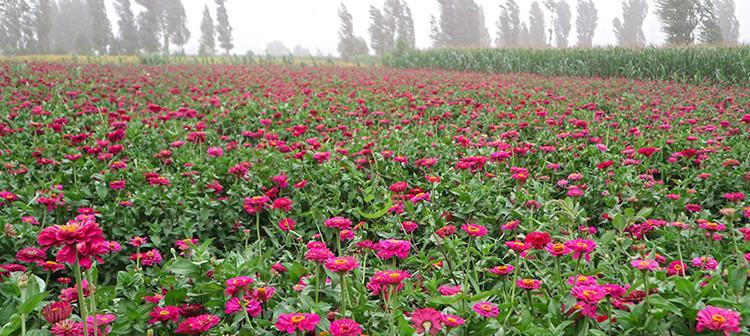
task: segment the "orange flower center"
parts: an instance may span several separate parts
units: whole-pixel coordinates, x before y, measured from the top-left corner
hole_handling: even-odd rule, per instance
[[[560,252],[564,251],[564,244],[558,243],[554,243],[552,247],[554,252]]]
[[[389,274],[389,277],[394,280],[398,279],[400,278],[400,274],[396,273],[393,273]]]
[[[68,233],[72,233],[76,231],[78,227],[78,225],[74,224],[66,224],[61,226],[60,225],[60,230]]]
[[[479,306],[480,309],[484,311],[490,311],[492,310],[492,306],[488,304],[483,304]]]
[[[473,233],[477,233],[481,230],[478,227],[474,226],[470,226],[466,229],[470,232]]]
[[[682,268],[683,267],[679,264],[678,264],[674,266],[674,269],[677,270],[681,270]]]
[[[162,310],[159,314],[161,316],[165,316],[169,315],[169,311],[166,310]]]
[[[583,296],[587,298],[589,298],[596,294],[596,292],[592,290],[584,290],[583,292]]]
[[[534,286],[535,283],[533,279],[524,279],[523,282],[524,285],[527,286]]]
[[[640,261],[639,264],[639,266],[643,267],[647,267],[649,266],[649,262],[645,261]]]
[[[579,248],[585,248],[588,246],[584,243],[580,242],[575,245]]]
[[[305,316],[301,315],[296,315],[291,318],[291,322],[295,323],[299,323],[305,320],[306,319]]]
[[[579,276],[577,280],[580,282],[584,282],[588,280],[588,277],[584,276]]]
[[[348,263],[346,259],[336,259],[334,262],[334,263],[340,265]]]
[[[718,314],[714,314],[712,317],[712,320],[717,323],[722,324],[725,322],[726,322],[726,318],[722,315]]]

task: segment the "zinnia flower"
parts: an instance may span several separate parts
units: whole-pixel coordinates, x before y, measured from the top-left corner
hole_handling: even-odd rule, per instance
[[[336,273],[347,273],[359,267],[359,263],[356,258],[349,256],[342,256],[329,259],[325,262],[324,266],[329,270]]]
[[[324,224],[327,227],[332,228],[336,228],[340,230],[347,229],[351,229],[352,221],[346,218],[342,217],[334,217],[327,219]]]
[[[699,311],[696,318],[697,322],[696,330],[699,332],[706,330],[721,332],[727,336],[734,332],[739,332],[741,331],[740,327],[741,317],[739,313],[733,310],[710,306],[707,307]]]
[[[359,323],[351,319],[345,318],[341,319],[335,320],[330,324],[330,336],[358,336],[362,334],[362,329]]]
[[[631,266],[642,271],[653,271],[658,269],[659,268],[659,264],[654,260],[650,260],[636,259],[631,262]]]
[[[50,333],[55,336],[79,336],[83,335],[83,326],[81,322],[76,322],[72,320],[64,320],[55,323],[50,329]]]
[[[49,303],[42,308],[42,314],[45,319],[48,323],[53,324],[66,319],[70,317],[73,311],[72,305],[68,302],[62,301]]]
[[[499,310],[496,305],[489,302],[480,302],[473,305],[473,310],[481,316],[484,317],[491,317],[493,318],[499,315]]]
[[[565,242],[565,246],[573,251],[573,258],[576,259],[580,258],[582,254],[586,261],[590,261],[590,253],[596,249],[597,245],[593,240],[585,239],[576,239]]]
[[[177,329],[174,331],[178,334],[184,334],[197,335],[206,332],[216,325],[220,322],[220,317],[209,314],[203,314],[197,316],[188,318],[179,324]]]
[[[225,292],[226,295],[233,295],[240,291],[246,291],[247,287],[254,282],[254,278],[247,276],[239,276],[228,279],[225,283],[226,287]]]
[[[304,332],[313,331],[320,320],[319,316],[315,314],[299,313],[281,314],[275,324],[275,327],[280,331],[290,334],[295,334],[297,330]]]
[[[459,327],[460,326],[464,324],[464,319],[456,315],[443,315],[442,320],[446,327],[451,328]]]
[[[58,246],[63,246],[58,252],[56,258],[57,262],[64,262],[70,264],[74,264],[77,260],[82,268],[87,269],[91,267],[92,262],[92,258],[100,262],[104,262],[99,255],[106,254],[106,242],[104,238],[102,230],[95,221],[88,220],[82,221],[70,221],[64,225],[56,225],[45,228],[39,234],[37,243],[43,247]]]
[[[470,237],[480,237],[485,235],[489,232],[488,231],[484,226],[476,224],[470,223],[469,224],[465,224],[461,226],[462,230],[466,232]]]
[[[411,323],[418,334],[424,334],[437,335],[442,329],[442,314],[437,310],[430,308],[422,308],[414,311],[411,316]]]
[[[166,306],[164,307],[155,307],[148,315],[152,318],[148,322],[148,324],[153,324],[161,322],[170,321],[176,322],[179,318],[179,309],[174,306]]]
[[[402,259],[407,258],[411,247],[411,243],[409,241],[393,239],[386,239],[379,241],[375,247],[377,251],[377,256],[382,259],[389,259],[395,256]]]
[[[539,289],[541,286],[541,282],[540,280],[530,279],[520,279],[516,281],[516,285],[521,288],[528,290],[532,290]]]
[[[551,237],[549,233],[545,232],[531,232],[525,236],[525,243],[529,245],[534,249],[541,249],[545,247],[551,241]]]

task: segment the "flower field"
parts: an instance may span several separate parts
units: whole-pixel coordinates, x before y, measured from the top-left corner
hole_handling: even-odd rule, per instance
[[[750,252],[750,132],[749,89],[696,86],[681,83],[379,68],[215,65],[93,65],[45,62],[2,62],[0,66],[0,222],[4,225],[0,248],[0,335],[413,335],[725,335],[750,333],[750,292],[746,291]]]

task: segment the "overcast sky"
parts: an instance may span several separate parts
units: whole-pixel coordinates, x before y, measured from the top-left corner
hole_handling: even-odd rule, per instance
[[[342,1],[349,9],[353,16],[356,34],[365,38],[369,42],[367,30],[369,23],[369,6],[374,5],[381,8],[384,0],[227,0],[227,6],[232,27],[235,47],[233,53],[242,54],[249,50],[258,53],[264,53],[267,43],[277,39],[283,42],[291,49],[296,45],[300,45],[311,50],[314,55],[318,49],[324,54],[337,54],[337,33],[339,26],[337,10]],[[437,0],[406,0],[412,11],[415,23],[417,48],[426,48],[430,46],[430,16],[439,14]],[[612,20],[621,15],[621,0],[594,0],[599,12],[599,23],[594,40],[596,45],[604,45],[613,44],[615,40],[612,30]],[[187,53],[196,53],[200,36],[200,24],[204,5],[208,5],[215,21],[215,5],[213,0],[182,0],[188,16],[188,24],[192,35],[187,48]],[[649,44],[661,44],[664,38],[652,4],[643,27]],[[497,30],[496,23],[499,12],[499,4],[505,0],[475,0],[479,5],[484,7],[487,25],[493,41]],[[740,40],[744,42],[750,40],[750,24],[748,20],[750,9],[750,0],[735,0],[740,27]],[[517,0],[520,7],[522,20],[527,22],[529,7],[533,0]],[[578,0],[568,0],[573,10],[573,29],[570,40],[571,44],[575,44],[575,5]],[[116,18],[114,14],[113,0],[106,0],[112,23],[116,34]],[[139,12],[140,6],[133,4],[134,10]]]

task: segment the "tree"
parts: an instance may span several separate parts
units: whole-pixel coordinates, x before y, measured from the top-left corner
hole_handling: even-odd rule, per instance
[[[89,14],[90,34],[92,46],[95,53],[101,55],[109,53],[110,47],[112,44],[113,38],[110,21],[107,16],[107,11],[103,0],[87,0],[88,14]]]
[[[378,55],[382,55],[389,51],[388,38],[386,31],[387,29],[385,20],[381,11],[377,8],[371,5],[369,10],[371,23],[368,29],[370,36],[370,45],[377,56]]]
[[[213,20],[211,16],[210,12],[207,6],[204,6],[203,16],[201,24],[201,35],[199,49],[199,55],[204,56],[210,55],[214,55],[216,51],[215,30]]]
[[[311,57],[311,53],[309,49],[305,48],[300,45],[297,45],[293,48],[292,53],[294,57],[296,57],[300,58],[305,57]]]
[[[597,9],[592,0],[579,0],[577,6],[577,12],[576,27],[578,46],[586,48],[591,48],[593,45],[593,39],[598,22],[598,14]]]
[[[703,0],[700,11],[700,31],[698,35],[698,39],[702,44],[713,45],[718,45],[723,43],[723,38],[721,28],[716,14],[714,4],[709,0]]]
[[[33,18],[34,28],[36,35],[36,51],[43,54],[51,53],[52,50],[51,35],[53,20],[55,13],[55,4],[53,0],[35,0],[33,3]]]
[[[117,46],[118,52],[131,55],[133,54],[137,54],[139,50],[138,35],[138,28],[136,24],[135,17],[132,11],[130,0],[115,0],[115,10],[118,17],[119,37],[117,40]]]
[[[489,35],[484,24],[484,16],[482,8],[475,3],[474,0],[438,0],[440,8],[440,15],[438,19],[431,17],[431,36],[434,47],[477,47],[487,43],[489,39]]]
[[[662,31],[667,35],[666,40],[668,44],[677,45],[684,45],[693,44],[695,39],[695,31],[700,22],[700,12],[702,7],[699,0],[656,0],[656,13],[662,23]]]
[[[545,5],[553,14],[553,23],[556,46],[559,48],[567,48],[569,43],[568,38],[572,27],[571,22],[572,14],[569,6],[566,0],[546,0]]]
[[[506,0],[505,3],[500,5],[501,12],[496,25],[498,29],[496,40],[496,45],[504,47],[517,47],[521,38],[521,33],[520,10],[515,0]]]
[[[727,44],[736,44],[739,37],[739,23],[736,17],[735,10],[735,4],[734,0],[714,0],[714,6],[716,9],[716,14],[722,34],[722,40]]]
[[[528,29],[528,41],[530,47],[539,48],[543,48],[547,46],[546,39],[546,33],[545,20],[544,13],[538,1],[534,1],[531,6],[530,13],[530,17]]]
[[[0,49],[5,53],[19,54],[32,52],[36,44],[34,29],[35,26],[31,8],[25,0],[3,0],[0,4]]]
[[[80,0],[59,0],[58,5],[57,13],[52,21],[52,31],[51,35],[52,47],[53,52],[61,54],[86,54],[91,52],[91,45],[89,39],[90,28],[89,17],[84,3]]]
[[[219,46],[226,52],[224,53],[228,55],[233,48],[234,48],[232,34],[232,28],[229,22],[228,14],[225,5],[226,0],[216,0],[216,23],[217,25],[216,30]]]
[[[407,3],[402,1],[401,8],[401,14],[397,23],[397,27],[396,50],[410,50],[415,48],[416,43],[414,23],[411,10]]]
[[[646,0],[624,0],[622,4],[622,19],[616,17],[613,21],[613,28],[618,44],[625,47],[640,47],[645,45],[646,41],[642,26],[648,11],[648,4]]]
[[[492,39],[487,28],[485,19],[484,10],[482,6],[477,6],[476,10],[477,12],[476,16],[478,17],[477,24],[478,25],[477,29],[479,33],[479,47],[490,47],[492,43]]]
[[[291,54],[291,52],[287,46],[282,42],[277,40],[276,40],[269,42],[266,47],[266,54],[273,56],[279,57],[280,56],[285,56]]]
[[[181,0],[167,0],[165,12],[165,18],[167,30],[167,33],[172,43],[179,47],[179,54],[184,54],[184,46],[189,40],[191,35],[189,30],[187,27],[187,18],[184,7]]]
[[[160,34],[163,30],[162,23],[162,8],[159,3],[153,0],[136,0],[136,2],[147,8],[138,15],[138,27],[139,43],[143,51],[147,53],[158,53],[163,44],[159,43]]]
[[[363,39],[354,35],[353,26],[353,20],[352,16],[344,4],[342,2],[338,11],[338,14],[341,24],[338,35],[339,35],[338,51],[343,59],[348,59],[355,56],[366,55],[368,52],[367,44]]]
[[[415,47],[415,39],[414,24],[411,11],[407,4],[399,0],[386,0],[382,11],[374,6],[370,6],[370,26],[368,29],[370,36],[371,45],[376,54],[379,55],[399,50],[412,49]]]

